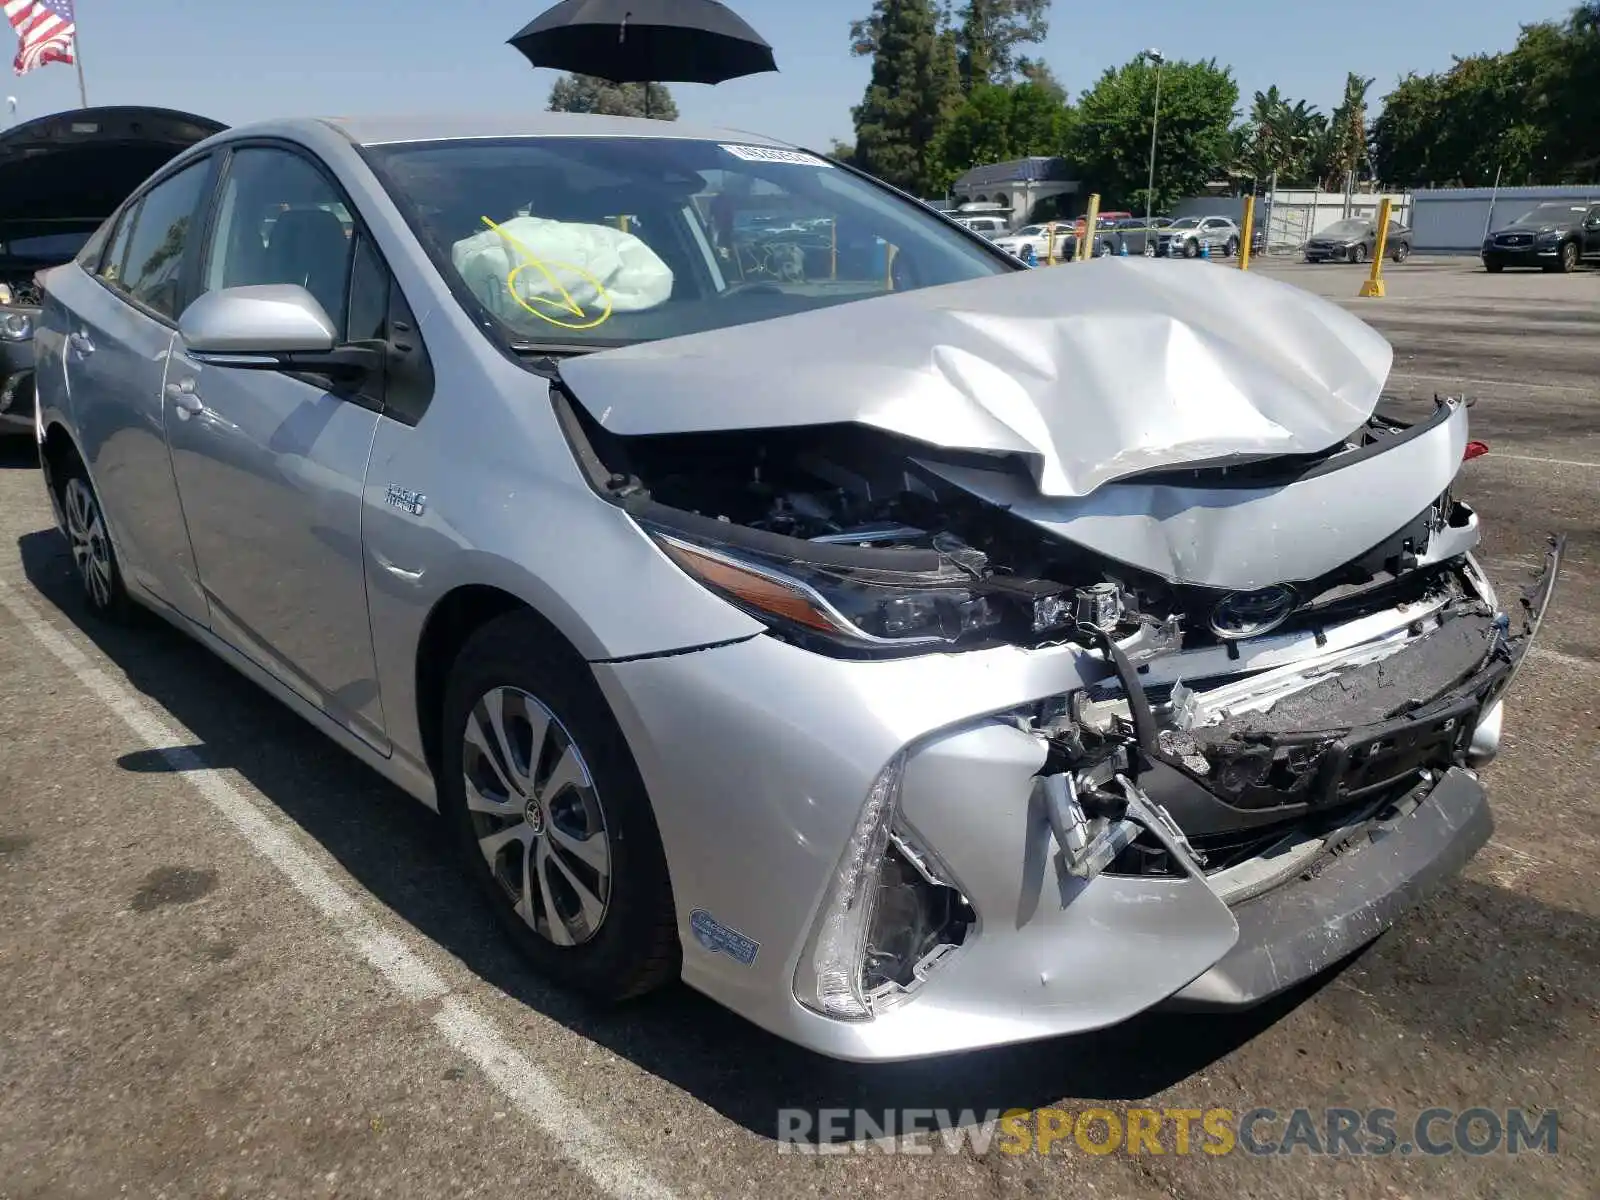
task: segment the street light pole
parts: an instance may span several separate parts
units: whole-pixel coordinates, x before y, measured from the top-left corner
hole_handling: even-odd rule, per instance
[[[1147,253],[1153,249],[1152,232],[1153,190],[1158,126],[1161,77],[1161,69],[1164,63],[1164,56],[1157,50],[1152,48],[1142,52],[1143,57],[1155,63],[1156,69],[1156,79],[1149,163],[1149,172],[1146,197],[1145,245]]]

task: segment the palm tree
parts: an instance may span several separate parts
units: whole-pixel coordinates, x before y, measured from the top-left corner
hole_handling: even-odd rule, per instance
[[[1347,77],[1343,98],[1331,120],[1329,155],[1324,165],[1323,186],[1328,190],[1342,190],[1346,176],[1360,180],[1363,168],[1369,165],[1366,113],[1367,93],[1375,80],[1350,72]]]

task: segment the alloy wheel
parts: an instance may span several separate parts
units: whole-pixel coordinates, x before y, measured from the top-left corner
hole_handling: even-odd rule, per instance
[[[75,567],[92,601],[99,609],[111,607],[114,594],[113,582],[114,578],[110,545],[103,518],[93,491],[84,479],[76,476],[68,480],[64,492],[64,505],[68,534]]]
[[[579,946],[595,936],[605,919],[611,894],[611,846],[604,811],[587,762],[566,728],[535,696],[514,687],[499,687],[482,696],[472,710],[465,729],[462,763],[466,804],[480,852],[519,918],[544,939],[561,947]]]

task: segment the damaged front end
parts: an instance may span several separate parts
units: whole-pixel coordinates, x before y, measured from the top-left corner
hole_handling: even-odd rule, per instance
[[[1416,426],[1375,415],[1347,439],[1314,454],[1130,474],[1081,497],[1022,501],[1029,480],[999,455],[935,449],[858,425],[617,437],[557,386],[557,409],[597,489],[629,512],[669,558],[711,590],[763,622],[774,640],[835,660],[961,659],[1001,647],[1044,654],[1066,651],[1078,683],[1024,704],[991,708],[976,726],[932,729],[906,743],[873,783],[795,965],[794,996],[809,1011],[834,1020],[919,1029],[909,1000],[940,979],[942,1012],[981,1012],[985,992],[1075,1015],[1069,1028],[1090,1028],[1165,1000],[1202,1006],[1254,1004],[1356,950],[1484,844],[1492,825],[1476,772],[1497,750],[1502,697],[1525,657],[1559,572],[1561,543],[1515,606],[1504,606],[1472,556],[1478,517],[1452,493],[1465,445],[1465,406],[1449,400]],[[1075,939],[1117,958],[1147,938],[1153,955],[1124,987],[1064,981],[1058,960]],[[1020,842],[1003,833],[1001,776],[1024,787]],[[893,1057],[920,1035],[898,1032],[883,1042],[852,1044],[844,1056]],[[1027,1037],[1002,1022],[971,1045]],[[1253,527],[1261,549],[1218,552]],[[1056,883],[1040,890],[1046,856]]]

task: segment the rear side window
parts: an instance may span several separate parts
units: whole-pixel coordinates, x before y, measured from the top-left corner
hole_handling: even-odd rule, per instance
[[[209,176],[209,162],[202,161],[188,167],[154,187],[141,202],[116,285],[132,299],[165,317],[176,320],[181,289],[182,267],[205,184]]]
[[[136,202],[128,207],[119,219],[108,248],[95,273],[107,283],[120,286],[123,261],[126,257],[128,239],[138,212],[139,204]]]

